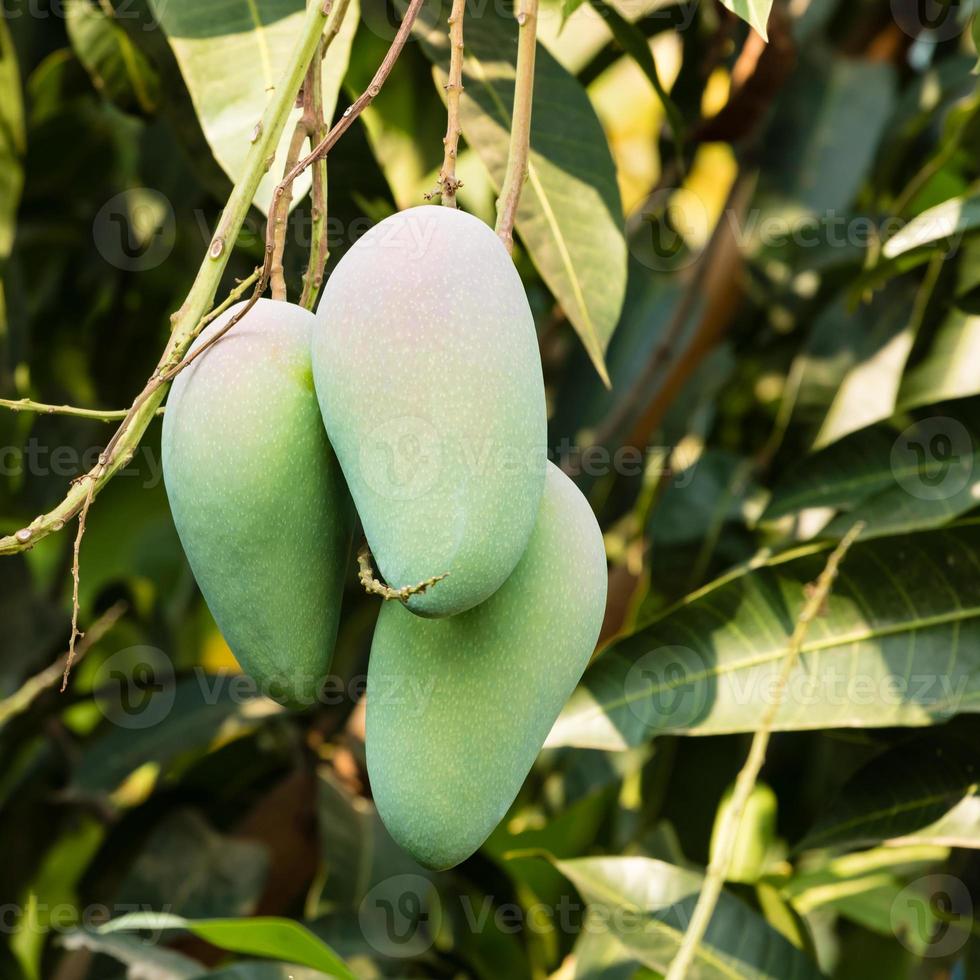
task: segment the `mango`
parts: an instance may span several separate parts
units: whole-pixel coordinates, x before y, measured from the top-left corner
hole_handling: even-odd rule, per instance
[[[468,610],[492,595],[510,575],[528,544],[541,498],[546,452],[546,412],[541,365],[533,319],[521,281],[508,254],[492,230],[475,217],[451,208],[424,206],[400,212],[379,223],[352,246],[331,274],[319,305],[313,343],[314,378],[325,424],[344,472],[378,568],[389,586],[403,588],[443,575],[449,576],[408,601],[408,609],[427,617],[449,616]]]
[[[313,388],[310,348],[315,316],[296,305],[261,299],[242,320],[176,377],[166,405],[162,439],[163,474],[175,525],[199,587],[225,639],[244,670],[256,680],[262,692],[288,706],[303,707],[314,703],[331,661],[345,579],[350,567],[354,512],[338,462],[327,439]],[[213,322],[194,343],[197,348],[215,334],[240,307],[239,303]]]
[[[439,870],[454,866],[474,852],[501,820],[517,794],[557,716],[585,670],[597,640],[605,608],[607,577],[603,538],[588,503],[569,478],[549,462],[542,502],[526,553],[507,582],[487,602],[455,617],[437,620],[414,616],[397,602],[385,603],[376,628],[368,670],[366,736],[367,763],[374,801],[393,838],[422,864]]]
[[[755,884],[765,873],[777,839],[777,819],[778,801],[775,793],[767,784],[757,783],[753,788],[740,820],[734,844],[731,850],[726,880],[747,884]],[[713,861],[720,846],[721,828],[730,811],[735,787],[733,783],[724,793],[717,811],[710,842],[710,856]]]

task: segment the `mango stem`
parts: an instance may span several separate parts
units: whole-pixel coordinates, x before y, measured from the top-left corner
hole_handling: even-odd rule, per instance
[[[367,593],[381,596],[386,601],[396,600],[404,603],[413,596],[425,593],[429,589],[437,583],[448,577],[448,572],[430,578],[416,584],[395,589],[379,581],[375,576],[372,563],[372,557],[369,547],[365,544],[358,553],[358,576],[360,582]]]

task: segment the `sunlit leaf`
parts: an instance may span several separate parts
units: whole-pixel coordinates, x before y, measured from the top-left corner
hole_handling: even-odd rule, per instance
[[[767,26],[773,3],[773,0],[722,0],[725,6],[742,18],[760,34],[763,38],[768,39]]]
[[[517,230],[543,279],[562,305],[603,379],[608,381],[604,353],[619,319],[626,288],[627,256],[621,201],[613,162],[603,130],[582,86],[540,44],[537,52],[530,157],[517,218]],[[476,149],[499,189],[506,169],[513,98],[518,30],[516,20],[489,6],[483,12],[467,15],[461,123],[467,143]],[[424,48],[444,73],[448,68],[448,39],[432,7],[425,7],[420,17]]]
[[[930,403],[963,398],[980,393],[980,316],[953,309],[939,330],[926,356],[905,374],[898,397],[899,407],[904,410]]]
[[[355,976],[335,952],[301,924],[289,919],[269,917],[225,919],[188,920],[175,915],[151,912],[130,914],[112,920],[97,930],[102,936],[121,931],[144,930],[159,932],[170,930],[187,930],[217,947],[233,952],[282,960],[321,970],[328,976],[348,980],[356,980]]]
[[[779,518],[817,508],[842,511],[836,518],[800,536],[842,536],[858,519],[866,524],[862,537],[869,538],[942,526],[980,505],[980,417],[976,403],[964,402],[957,412],[938,411],[910,424],[873,426],[842,439],[822,451],[798,461],[779,483],[761,520],[764,524]]]
[[[195,0],[149,0],[153,11],[173,50],[204,133],[215,156],[229,178],[236,180],[241,174],[264,108],[292,51],[304,19],[304,0],[226,0],[220,3],[202,3]],[[358,17],[358,4],[350,3],[342,30],[330,46],[324,78],[324,114],[328,118],[332,117]],[[276,162],[261,182],[254,201],[266,213],[273,189],[279,180],[296,119],[300,116],[297,108],[284,129],[276,155]],[[311,176],[307,171],[294,184],[294,204],[310,188]]]
[[[140,939],[120,934],[102,936],[90,931],[79,930],[65,934],[60,942],[66,949],[73,950],[83,949],[106,956],[126,965],[130,970],[130,976],[142,976],[152,980],[198,980],[207,975],[206,969],[199,962],[174,951],[160,948],[150,945]]]
[[[23,183],[22,159],[26,151],[26,142],[21,81],[17,58],[10,32],[5,18],[0,18],[0,262],[10,253],[14,235],[14,223]],[[3,329],[3,301],[0,293],[0,333]]]
[[[640,962],[664,973],[677,951],[704,880],[700,874],[653,859],[608,857],[555,861],[556,867],[570,879],[616,940]],[[817,966],[738,899],[723,893],[704,938],[695,952],[695,976],[705,980],[817,980],[822,976]]]
[[[70,0],[66,7],[66,25],[72,46],[96,87],[112,101],[125,107],[135,107],[147,113],[155,111],[159,97],[159,79],[143,53],[135,47],[123,29],[100,5],[89,0]]]
[[[857,543],[848,555],[824,613],[812,625],[775,720],[775,730],[928,725],[980,709],[980,523],[966,522],[954,528]],[[746,569],[739,569],[673,607],[644,628],[614,644],[594,662],[555,725],[547,743],[622,750],[666,731],[702,735],[753,730],[770,698],[809,584],[817,578],[827,557],[825,546],[802,548]]]
[[[973,231],[980,226],[980,197],[975,196],[965,197],[960,196],[942,203],[918,215],[886,242],[883,249],[885,259],[894,259],[912,250],[942,242],[955,243],[957,237]]]
[[[824,810],[797,849],[871,846],[890,840],[974,848],[980,848],[980,755],[972,746],[948,737],[929,737],[902,744],[878,756],[850,777],[841,789],[838,798]]]

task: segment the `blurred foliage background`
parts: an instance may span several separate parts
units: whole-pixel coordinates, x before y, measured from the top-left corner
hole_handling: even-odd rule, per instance
[[[372,807],[363,761],[363,683],[377,603],[359,592],[352,567],[332,689],[309,714],[291,715],[250,692],[197,592],[170,519],[160,472],[159,423],[93,505],[83,546],[80,603],[84,653],[64,694],[58,691],[70,619],[72,527],[0,563],[0,977],[21,980],[214,977],[265,980],[321,976],[294,935],[257,949],[263,926],[245,921],[245,935],[97,931],[124,912],[158,910],[191,919],[281,916],[304,922],[362,977],[659,977],[677,946],[712,850],[712,828],[766,702],[796,616],[833,543],[859,519],[867,524],[794,672],[723,896],[696,967],[699,978],[980,978],[973,902],[980,895],[977,708],[980,700],[980,103],[969,1],[775,0],[766,45],[739,15],[766,25],[767,1],[545,0],[541,14],[531,169],[518,220],[516,260],[536,316],[548,389],[552,453],[587,493],[606,534],[611,597],[600,650],[508,816],[478,855],[449,873],[419,869],[388,838]],[[303,0],[4,0],[0,37],[0,398],[124,410],[151,371],[206,248],[271,82],[302,20]],[[372,223],[433,191],[442,155],[446,4],[431,3],[383,92],[328,159],[331,264]],[[473,1],[467,14],[460,205],[491,223],[505,158],[517,28],[507,4]],[[0,409],[0,531],[10,534],[56,503],[112,435],[105,421]],[[353,0],[324,72],[327,104],[342,109],[368,83],[401,16],[386,0]],[[261,261],[266,185],[239,239],[222,293]],[[309,242],[309,200],[297,201],[285,252],[290,292],[297,293]]]

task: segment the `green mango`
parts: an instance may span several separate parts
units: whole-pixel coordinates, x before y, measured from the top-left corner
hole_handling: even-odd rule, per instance
[[[777,837],[777,819],[778,801],[775,793],[767,784],[757,783],[753,788],[740,820],[735,840],[729,856],[729,867],[725,880],[747,884],[755,884],[765,874]],[[733,783],[724,794],[717,811],[710,842],[710,855],[712,862],[716,859],[720,844],[721,828],[730,811],[735,787]]]
[[[221,631],[244,670],[256,680],[262,692],[288,706],[303,707],[314,703],[332,658],[345,579],[349,571],[354,509],[324,429],[313,388],[310,347],[315,316],[296,305],[260,299],[242,320],[176,377],[166,405],[162,439],[163,474],[175,525],[197,582]],[[237,305],[215,320],[195,343],[195,349],[216,334],[242,304]]]
[[[367,685],[366,751],[371,787],[378,811],[395,840],[422,864],[439,870],[454,866],[474,852],[501,820],[512,803],[560,711],[585,670],[599,634],[605,608],[607,577],[603,538],[587,501],[569,478],[549,462],[542,503],[527,551],[508,581],[485,603],[456,617],[437,620],[414,616],[395,601],[384,604],[373,639]]]
[[[424,206],[397,213],[378,224],[349,250],[331,275],[321,299],[313,344],[314,378],[325,424],[342,466],[378,568],[388,584],[399,589],[443,575],[449,576],[408,601],[408,608],[422,616],[450,616],[474,607],[494,593],[510,575],[527,546],[542,493],[546,452],[546,414],[541,365],[533,319],[521,281],[506,250],[491,229],[472,215],[446,207]]]

